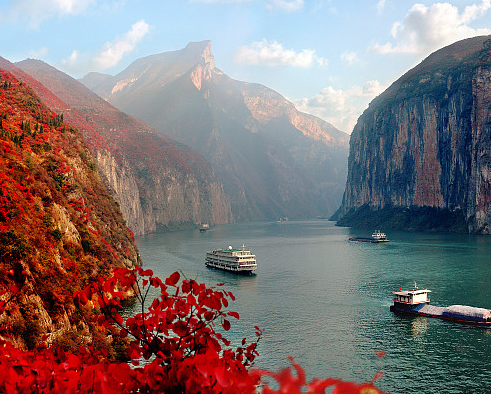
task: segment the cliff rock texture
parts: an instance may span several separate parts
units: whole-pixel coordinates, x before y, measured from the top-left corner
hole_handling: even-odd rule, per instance
[[[215,173],[222,183],[231,203],[232,214],[235,220],[266,220],[286,216],[294,218],[330,215],[340,205],[346,177],[346,164],[348,153],[348,136],[320,119],[297,111],[291,103],[279,94],[261,85],[235,81],[217,68],[209,41],[191,43],[182,50],[145,57],[134,62],[117,76],[111,76],[91,73],[80,81],[121,110],[153,126],[163,133],[199,151],[211,164]]]
[[[109,194],[96,170],[91,153],[82,135],[59,115],[52,112],[42,103],[29,87],[4,70],[0,68],[0,309],[7,308],[0,316],[0,338],[8,338],[18,347],[31,349],[44,342],[43,335],[49,334],[47,342],[75,348],[90,341],[104,345],[109,340],[106,334],[92,330],[77,311],[72,298],[74,292],[87,285],[98,275],[106,276],[113,267],[133,267],[139,259],[133,237],[126,225],[117,204]]]
[[[217,180],[208,162],[197,152],[164,136],[148,125],[121,112],[69,76],[40,61],[26,60],[16,64],[23,72],[15,66],[11,67],[12,71],[32,85],[35,90],[56,112],[64,114],[65,118],[85,135],[93,151],[98,170],[121,208],[122,213],[133,232],[138,235],[163,230],[195,227],[202,223],[221,224],[233,221],[229,201],[223,192],[221,183]],[[29,76],[42,83],[31,81]],[[48,98],[54,94],[56,98]]]
[[[369,107],[360,117],[351,136],[348,175],[345,193],[340,211],[342,216],[367,204],[372,211],[394,207],[432,207],[462,213],[470,232],[488,234],[491,230],[491,179],[490,175],[491,155],[491,37],[476,37],[455,43],[432,54],[419,65],[405,74],[371,103]]]

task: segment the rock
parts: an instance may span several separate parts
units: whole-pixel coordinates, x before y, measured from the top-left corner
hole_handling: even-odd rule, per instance
[[[489,36],[473,38],[461,41],[437,51],[403,76],[372,102],[367,110],[360,116],[351,136],[347,184],[340,212],[341,216],[367,204],[373,211],[394,207],[434,207],[451,211],[462,210],[470,232],[488,234],[490,230],[491,181],[490,177],[491,149],[490,107],[491,101],[491,69]]]

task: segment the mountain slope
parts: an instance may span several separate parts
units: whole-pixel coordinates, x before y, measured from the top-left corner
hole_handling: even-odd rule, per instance
[[[233,215],[238,220],[256,220],[277,218],[281,216],[304,217],[331,214],[340,204],[345,180],[348,136],[320,119],[297,112],[293,105],[277,93],[263,86],[235,81],[216,68],[210,41],[191,43],[182,50],[151,56],[137,60],[121,73],[113,77],[96,78],[92,73],[80,80],[118,108],[152,125],[162,132],[198,150],[212,165],[231,201]]]
[[[16,64],[23,71],[39,81],[64,102],[54,103],[52,108],[60,112],[86,135],[95,155],[98,168],[119,204],[130,228],[138,235],[159,230],[196,226],[203,222],[214,224],[228,223],[232,220],[229,203],[209,164],[197,152],[162,135],[149,126],[119,111],[72,78],[41,61],[26,60]],[[33,87],[43,97],[47,96],[45,89],[38,89],[34,82]]]
[[[488,79],[491,74],[491,64],[490,37],[477,37],[461,41],[437,51],[403,76],[371,103],[369,107],[360,117],[351,137],[348,178],[341,213],[345,214],[363,206],[369,206],[372,211],[394,207],[432,207],[463,218],[470,232],[489,233],[491,220],[491,179],[490,175],[491,151],[490,107],[491,99]],[[357,225],[354,218],[344,224]]]
[[[46,107],[26,84],[21,82],[0,67],[0,309],[6,308],[5,313],[0,314],[0,338],[8,337],[18,347],[31,348],[44,342],[43,335],[49,334],[47,342],[76,347],[92,340],[107,345],[109,337],[87,325],[81,314],[77,312],[72,297],[73,293],[91,282],[99,275],[107,275],[112,267],[132,267],[138,260],[138,254],[132,236],[123,219],[118,207],[103,184],[95,168],[90,151],[82,135],[74,128]]]

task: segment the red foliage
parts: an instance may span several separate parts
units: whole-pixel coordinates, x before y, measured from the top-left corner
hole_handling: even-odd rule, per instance
[[[257,328],[257,340],[246,346],[246,339],[242,339],[242,346],[232,349],[228,341],[216,330],[215,321],[220,320],[225,328],[229,327],[227,316],[239,318],[236,312],[226,310],[228,300],[234,296],[229,292],[208,287],[191,279],[180,280],[180,274],[176,272],[163,281],[153,275],[152,271],[139,268],[134,271],[120,268],[113,271],[111,278],[106,280],[99,278],[88,287],[74,295],[75,303],[81,308],[91,308],[89,301],[96,305],[94,317],[103,327],[119,327],[120,337],[127,339],[129,357],[135,368],[126,363],[111,363],[106,360],[107,352],[90,347],[81,349],[75,354],[69,353],[56,346],[40,347],[33,351],[22,351],[14,347],[8,342],[0,342],[0,392],[13,393],[137,393],[256,393],[257,387],[261,385],[263,394],[284,393],[325,393],[328,388],[335,394],[352,393],[376,394],[382,392],[371,383],[357,384],[330,378],[313,380],[307,383],[305,371],[291,359],[295,374],[288,368],[278,372],[249,369],[257,355],[256,350],[262,331]],[[160,296],[153,301],[147,311],[140,313],[124,322],[117,310],[126,290],[136,288],[138,301],[144,306],[150,287],[160,289]],[[266,376],[276,381],[278,389],[274,390],[264,380]],[[142,366],[138,366],[143,359],[148,361]],[[381,377],[381,372],[374,379]]]

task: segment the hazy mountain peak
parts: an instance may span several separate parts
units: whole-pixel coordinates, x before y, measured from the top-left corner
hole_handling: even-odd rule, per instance
[[[191,55],[195,54],[196,58],[199,59],[202,64],[211,70],[215,69],[215,62],[214,57],[212,51],[212,43],[208,39],[204,41],[196,42],[191,42],[181,51],[187,52]]]
[[[202,82],[203,79],[207,80],[211,79],[212,73],[215,69],[215,62],[214,57],[212,52],[211,41],[205,41],[201,42],[191,43],[183,50],[185,51],[200,51],[199,58],[199,62],[191,73],[191,80],[198,90],[201,90]]]

